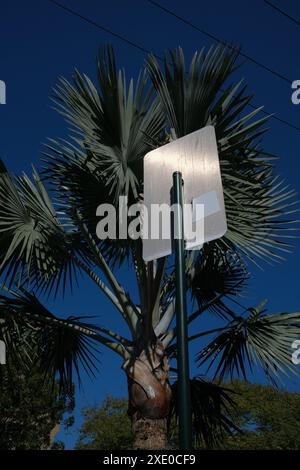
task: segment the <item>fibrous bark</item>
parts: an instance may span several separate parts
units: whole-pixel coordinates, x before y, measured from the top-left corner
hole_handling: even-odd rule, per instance
[[[169,368],[162,344],[158,340],[156,344],[149,347],[141,352],[137,357],[133,357],[125,362],[123,367],[127,375],[129,396],[129,404],[128,413],[131,418],[134,438],[134,448],[151,450],[160,449],[165,449],[167,445],[167,419],[169,412],[171,397],[171,391],[168,379],[168,374]]]

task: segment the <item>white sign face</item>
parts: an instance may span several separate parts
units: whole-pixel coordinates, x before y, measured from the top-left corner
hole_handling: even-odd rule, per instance
[[[171,207],[171,191],[173,184],[173,173],[177,171],[181,172],[184,182],[183,190],[184,198],[184,204],[190,205],[190,215],[187,219],[191,220],[192,229],[194,230],[199,227],[199,220],[202,219],[201,229],[193,241],[187,235],[187,222],[185,217],[184,230],[186,249],[194,249],[209,241],[222,237],[227,229],[223,192],[215,131],[213,126],[207,126],[150,152],[144,158],[144,192],[145,218],[148,229],[148,236],[143,238],[143,257],[146,262],[171,254],[171,238],[157,237],[157,229],[155,238],[151,237],[151,206],[164,204]],[[153,224],[157,224],[157,216],[154,221],[152,214]],[[171,225],[171,219],[167,222]]]

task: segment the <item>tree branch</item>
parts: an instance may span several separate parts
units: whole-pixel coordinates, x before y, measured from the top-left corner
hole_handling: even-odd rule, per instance
[[[172,299],[167,308],[161,319],[155,328],[154,331],[157,337],[164,333],[166,333],[171,323],[175,313],[175,298],[172,298]]]
[[[118,282],[105,260],[100,250],[87,227],[81,218],[80,214],[77,211],[78,222],[81,229],[89,245],[94,253],[97,264],[108,280],[112,289],[120,304],[124,313],[126,316],[127,322],[133,334],[135,333],[139,315],[139,313],[134,304],[125,292],[122,286]]]
[[[88,328],[72,322],[55,317],[44,316],[32,313],[33,312],[22,312],[26,315],[31,319],[33,319],[39,322],[54,324],[58,324],[72,330],[75,330],[89,337],[116,352],[125,359],[130,357],[130,348],[125,347],[125,345],[120,342],[112,341],[100,334]],[[114,333],[107,330],[106,329],[105,333],[111,336],[113,336],[120,341],[120,339],[125,340],[125,339]],[[18,312],[13,309],[9,310],[17,316],[18,316]],[[101,328],[99,326],[99,331]]]

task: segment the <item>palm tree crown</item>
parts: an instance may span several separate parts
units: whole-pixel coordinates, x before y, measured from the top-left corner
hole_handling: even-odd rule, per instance
[[[175,312],[174,287],[174,271],[167,258],[147,263],[142,259],[141,240],[98,240],[96,236],[96,209],[102,203],[107,202],[118,205],[118,196],[126,194],[131,204],[143,198],[143,157],[150,150],[208,125],[215,126],[218,145],[228,227],[228,232],[220,239],[206,244],[200,251],[186,253],[186,272],[190,294],[197,301],[197,309],[189,315],[188,322],[197,324],[198,332],[189,338],[192,342],[205,335],[214,336],[196,357],[199,366],[206,364],[216,380],[237,374],[245,375],[258,363],[272,380],[290,372],[297,373],[291,362],[291,344],[299,335],[300,313],[268,314],[263,305],[241,310],[237,305],[250,277],[249,262],[258,264],[280,261],[290,248],[289,240],[294,231],[295,193],[274,174],[274,157],[262,149],[260,137],[264,134],[267,117],[259,118],[260,107],[249,113],[247,107],[251,100],[245,84],[230,82],[235,71],[239,53],[219,46],[195,53],[188,67],[181,48],[167,54],[162,68],[153,55],[149,56],[136,84],[131,80],[127,86],[125,73],[117,72],[113,50],[110,46],[100,54],[97,66],[98,76],[96,85],[86,76],[75,70],[72,82],[61,78],[55,90],[54,100],[57,108],[71,127],[71,136],[66,140],[51,141],[44,156],[44,166],[41,176],[35,171],[32,178],[11,176],[2,162],[0,170],[0,270],[4,291],[0,298],[1,335],[18,361],[27,362],[38,354],[38,364],[60,380],[61,387],[71,387],[74,369],[79,375],[81,365],[94,374],[97,352],[94,345],[100,344],[108,347],[123,358],[125,370],[130,380],[135,381],[135,368],[149,353],[153,365],[152,374],[159,368],[168,377],[168,366],[162,361],[159,350],[166,361],[176,355],[176,330],[172,325]],[[110,300],[128,327],[128,339],[84,317],[58,318],[37,300],[40,293],[58,294],[74,287],[79,271],[88,276]],[[232,423],[224,411],[216,412],[212,434],[208,432],[205,412],[230,400],[222,386],[194,378],[193,382],[194,424],[200,438],[209,442],[224,428],[232,429]],[[137,306],[115,276],[113,266],[132,261],[136,277],[140,299]],[[203,312],[215,314],[221,324],[213,330],[207,331],[200,325]],[[18,341],[16,331],[26,332],[27,341]],[[202,395],[207,397],[204,401],[196,398]]]

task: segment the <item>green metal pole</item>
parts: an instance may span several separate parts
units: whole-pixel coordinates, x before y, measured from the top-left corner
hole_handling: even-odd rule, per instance
[[[184,450],[188,450],[192,449],[192,427],[191,398],[189,372],[189,358],[187,334],[187,313],[186,290],[185,268],[184,245],[183,218],[183,180],[180,172],[173,172],[173,202],[175,206],[173,230],[173,239],[175,255],[175,272],[176,294],[176,319],[177,341],[178,390],[179,434],[180,449]]]

